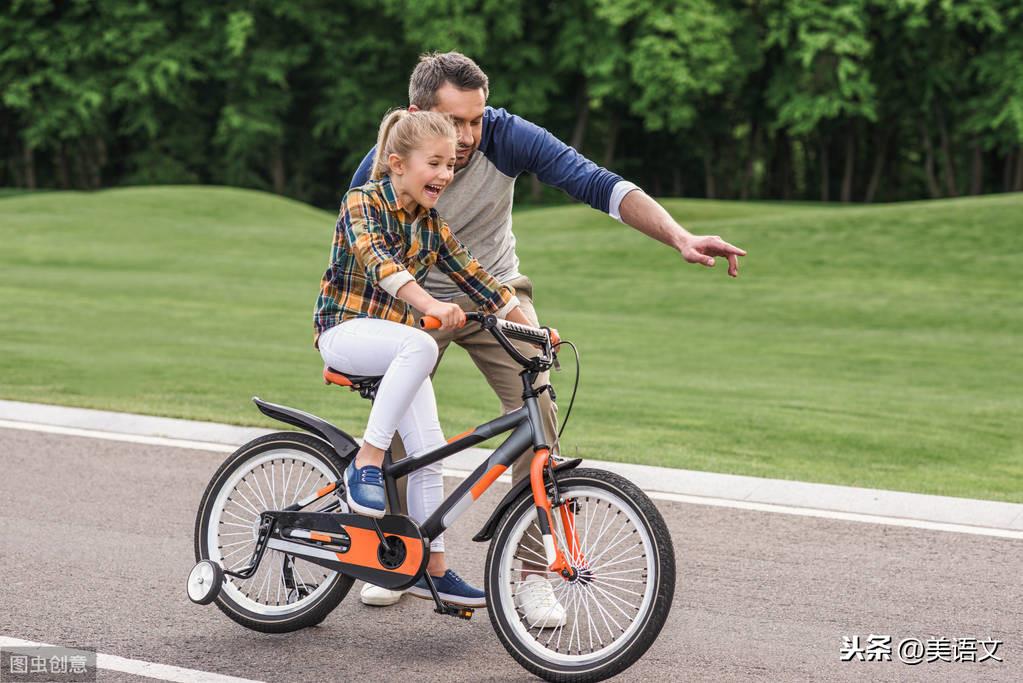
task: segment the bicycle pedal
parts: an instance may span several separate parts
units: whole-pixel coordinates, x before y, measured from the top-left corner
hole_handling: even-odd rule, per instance
[[[435,609],[434,611],[441,614],[457,617],[465,620],[469,620],[473,617],[475,610],[474,608],[460,606],[449,604],[444,604],[443,609]]]

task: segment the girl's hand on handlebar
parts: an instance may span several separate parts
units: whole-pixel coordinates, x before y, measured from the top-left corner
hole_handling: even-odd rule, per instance
[[[461,328],[465,324],[466,320],[463,310],[455,304],[436,301],[425,309],[424,314],[438,319],[441,323],[440,330],[445,330]]]

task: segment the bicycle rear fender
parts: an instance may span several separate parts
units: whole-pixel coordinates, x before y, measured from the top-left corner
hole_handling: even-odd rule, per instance
[[[530,488],[530,480],[528,475],[515,484],[498,504],[485,524],[472,540],[476,542],[485,542],[491,539],[501,518],[509,506]],[[582,459],[577,458],[557,463],[553,468],[555,472],[567,471],[576,467],[582,463]]]
[[[303,411],[263,401],[258,397],[252,397],[253,401],[261,412],[269,417],[312,433],[326,441],[332,446],[339,456],[346,459],[354,456],[359,447],[357,443],[350,435],[321,418]]]

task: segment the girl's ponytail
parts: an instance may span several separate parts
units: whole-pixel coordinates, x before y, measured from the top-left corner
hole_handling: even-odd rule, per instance
[[[371,180],[378,180],[390,172],[388,158],[393,153],[405,158],[426,139],[439,137],[448,138],[457,143],[457,137],[454,125],[448,115],[420,110],[411,112],[405,109],[394,109],[387,113],[380,124],[375,154],[370,176]]]
[[[389,154],[388,147],[391,142],[393,127],[410,113],[405,109],[394,109],[385,114],[379,128],[375,154],[371,174],[371,180],[378,180],[389,171],[388,161]]]

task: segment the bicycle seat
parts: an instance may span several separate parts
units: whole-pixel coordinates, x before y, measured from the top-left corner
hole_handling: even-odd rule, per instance
[[[323,376],[326,384],[332,384],[349,387],[354,391],[358,391],[365,398],[373,399],[374,398],[382,376],[363,376],[344,373],[328,366],[324,366]]]

